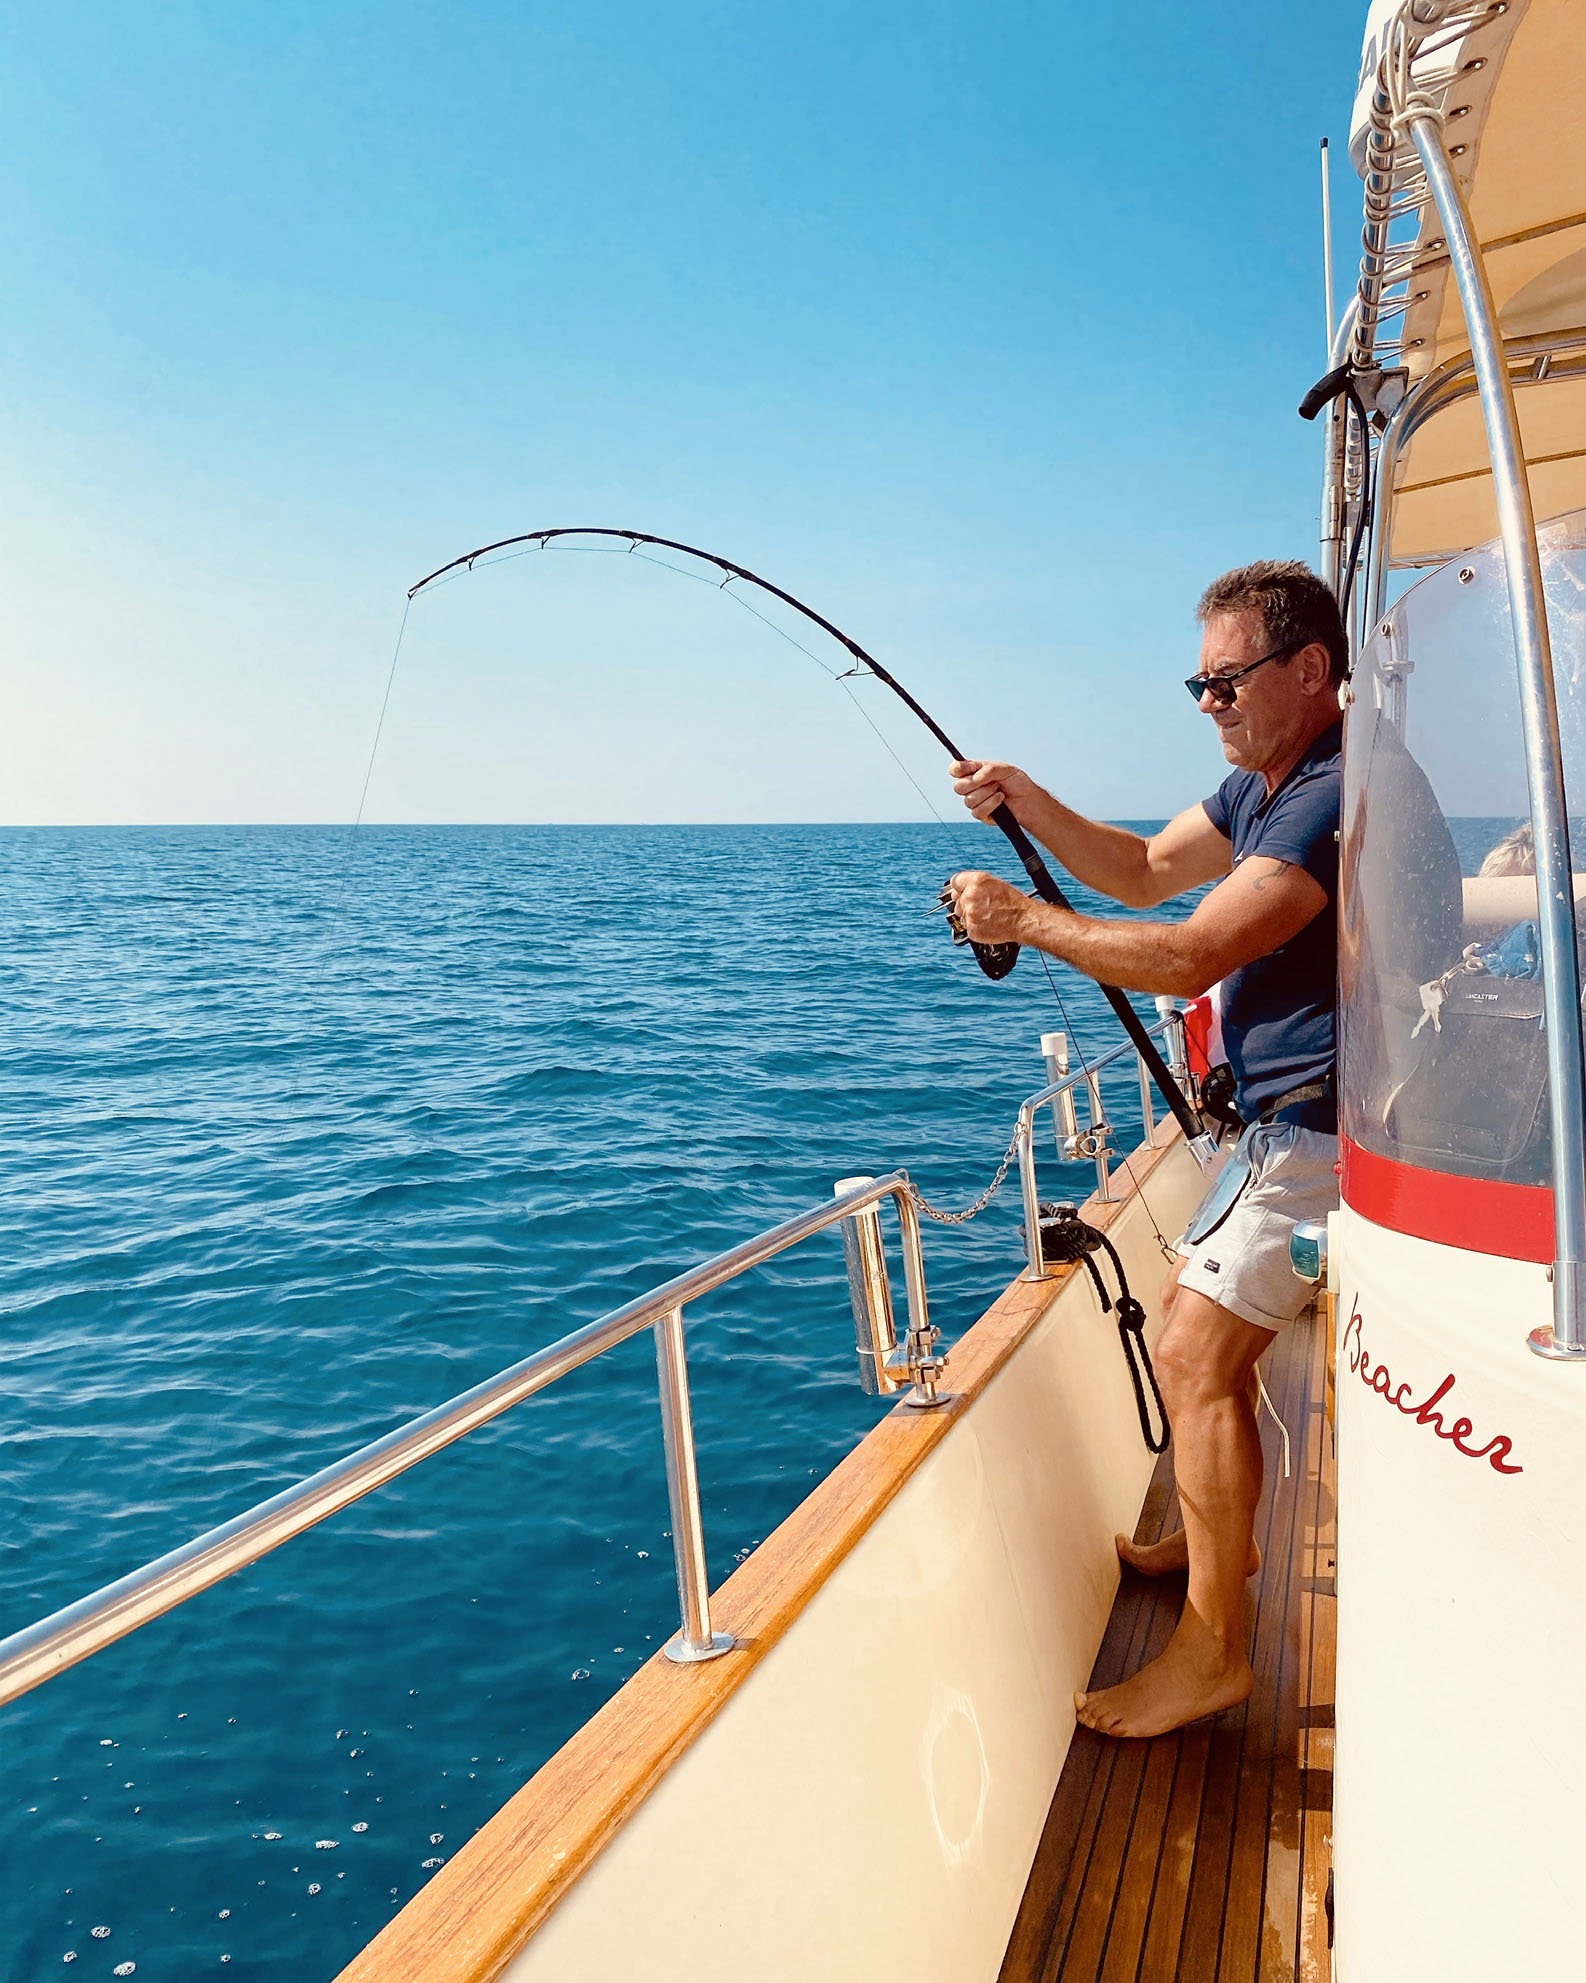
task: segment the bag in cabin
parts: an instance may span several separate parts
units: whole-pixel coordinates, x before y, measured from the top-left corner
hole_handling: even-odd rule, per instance
[[[1418,987],[1420,1012],[1410,1035],[1422,1043],[1418,1060],[1387,1101],[1382,1120],[1395,1154],[1407,1162],[1453,1173],[1512,1182],[1541,1183],[1548,1178],[1547,1058],[1539,939],[1536,924],[1525,921],[1492,945],[1469,944],[1459,962],[1440,977]]]

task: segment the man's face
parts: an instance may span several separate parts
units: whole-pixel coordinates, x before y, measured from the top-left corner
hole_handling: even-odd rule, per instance
[[[1240,769],[1259,771],[1279,762],[1292,750],[1296,735],[1312,720],[1314,689],[1307,687],[1316,670],[1297,655],[1255,669],[1238,682],[1234,701],[1226,708],[1211,707],[1210,698],[1202,698],[1202,708],[1216,725],[1226,759]],[[1199,672],[1205,675],[1232,674],[1271,653],[1262,614],[1255,608],[1210,616],[1203,631]]]

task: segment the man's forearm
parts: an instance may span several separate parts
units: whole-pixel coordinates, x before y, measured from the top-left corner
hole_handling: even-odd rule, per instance
[[[1021,823],[1083,884],[1131,907],[1152,907],[1163,898],[1150,871],[1147,840],[1128,829],[1090,820],[1039,788],[1020,813]]]
[[[1223,974],[1199,933],[1186,923],[1127,922],[1099,919],[1032,901],[1022,915],[1021,940],[1070,964],[1097,981],[1149,995],[1162,994],[1185,998],[1198,997]]]

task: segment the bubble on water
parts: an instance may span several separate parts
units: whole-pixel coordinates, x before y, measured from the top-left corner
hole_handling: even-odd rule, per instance
[[[123,1787],[129,1789],[135,1787],[135,1783],[129,1780],[124,1783]]]
[[[429,1842],[433,1845],[437,1845],[443,1842],[444,1834],[438,1833],[433,1833],[429,1835]]]
[[[74,1962],[77,1958],[75,1951],[68,1951],[63,1954],[62,1959],[63,1963],[69,1963]]]
[[[571,1675],[571,1679],[575,1682],[586,1680],[591,1677],[591,1673],[589,1669],[585,1668],[575,1668]]]
[[[625,1648],[621,1645],[613,1647],[613,1654],[621,1654],[625,1652]]]
[[[136,1961],[128,1960],[115,1966],[111,1974],[117,1977],[124,1977],[133,1975],[136,1971]]]
[[[307,1891],[310,1895],[318,1895],[321,1891],[321,1885],[317,1882],[308,1884]]]
[[[111,1928],[107,1925],[96,1925],[91,1930],[92,1937],[96,1939],[107,1939],[111,1934]]]
[[[224,1920],[230,1917],[231,1911],[228,1907],[219,1911],[217,1918]]]
[[[649,1555],[649,1551],[640,1549],[637,1553],[638,1560],[646,1560]]]
[[[98,1746],[113,1747],[116,1746],[111,1738],[101,1738]]]
[[[424,1859],[421,1863],[421,1870],[432,1870],[440,1867],[445,1863],[443,1857],[437,1856]]]
[[[338,1729],[335,1733],[335,1740],[345,1739],[349,1735],[350,1731],[346,1729]]]
[[[364,1833],[369,1829],[367,1821],[357,1821],[351,1826],[352,1831],[359,1834]]]
[[[339,1841],[332,1839],[320,1839],[315,1841],[315,1850],[329,1850],[338,1848]]]
[[[279,1831],[266,1831],[263,1835],[264,1839],[268,1841],[276,1841],[281,1839],[282,1835]]]

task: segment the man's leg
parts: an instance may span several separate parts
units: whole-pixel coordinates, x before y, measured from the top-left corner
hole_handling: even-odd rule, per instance
[[[1246,1699],[1253,1683],[1245,1647],[1243,1594],[1262,1479],[1262,1456],[1251,1397],[1254,1366],[1276,1333],[1256,1327],[1192,1289],[1178,1288],[1154,1357],[1174,1435],[1175,1468],[1188,1555],[1189,1583],[1184,1612],[1163,1654],[1120,1685],[1075,1698],[1080,1721],[1106,1734],[1139,1737],[1156,1735]]]
[[[1155,1543],[1140,1544],[1121,1532],[1115,1536],[1115,1547],[1122,1563],[1140,1574],[1158,1576],[1185,1572],[1188,1566],[1188,1549],[1185,1531],[1182,1526]],[[1178,1291],[1180,1275],[1188,1262],[1186,1255],[1178,1254],[1163,1283],[1160,1297],[1163,1314],[1170,1315]],[[1262,1560],[1260,1549],[1252,1536],[1246,1563],[1247,1578],[1259,1572]],[[1252,1370],[1250,1385],[1252,1411],[1257,1407],[1255,1374]]]

